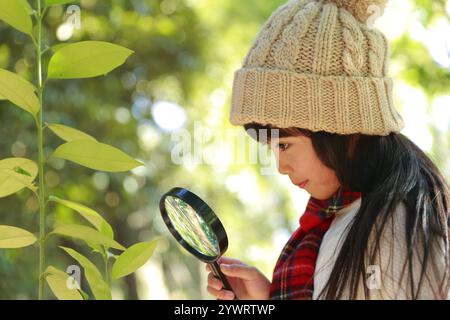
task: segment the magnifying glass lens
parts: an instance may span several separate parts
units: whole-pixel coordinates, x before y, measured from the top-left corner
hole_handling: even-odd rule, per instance
[[[200,253],[210,257],[218,257],[220,254],[220,247],[217,238],[215,234],[201,216],[197,214],[195,210],[191,206],[180,199],[172,196],[167,196],[164,202],[167,213],[173,226],[179,234],[189,245]]]

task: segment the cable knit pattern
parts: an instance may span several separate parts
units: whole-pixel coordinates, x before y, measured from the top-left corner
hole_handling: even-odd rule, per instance
[[[364,61],[364,54],[362,51],[362,47],[363,35],[361,29],[356,25],[353,17],[345,9],[340,9],[340,19],[343,27],[342,36],[344,44],[343,59],[343,63],[344,69],[347,75],[352,76],[361,76],[362,74],[361,69],[363,65]]]
[[[361,19],[365,16],[363,10],[372,4],[385,4],[385,0],[346,1],[342,0],[292,0],[278,8],[271,16],[261,29],[245,59],[243,65],[234,75],[233,90],[230,120],[233,125],[243,125],[250,122],[258,122],[262,124],[270,124],[280,127],[298,127],[315,131],[324,131],[341,134],[361,133],[376,135],[387,135],[391,132],[399,132],[404,126],[402,117],[394,108],[392,96],[392,81],[388,76],[389,47],[386,38],[380,31],[368,27]],[[358,19],[351,13],[357,13]]]
[[[267,27],[262,34],[258,38],[258,42],[254,50],[250,52],[248,59],[250,66],[262,66],[271,48],[272,43],[277,39],[284,26],[287,21],[291,20],[294,15],[299,8],[307,1],[304,0],[296,1],[291,1],[283,8],[280,11],[274,18],[271,23],[267,24]]]
[[[364,30],[365,35],[368,40],[369,48],[368,57],[370,76],[377,77],[382,76],[383,72],[383,60],[379,58],[384,56],[384,50],[385,50],[383,41],[382,36],[379,32],[371,32],[367,30]]]
[[[320,5],[313,2],[309,3],[296,14],[291,24],[289,24],[283,32],[279,43],[274,44],[273,55],[276,67],[290,70],[294,69],[298,57],[299,43],[303,38],[306,33],[311,22],[317,15],[320,11]]]
[[[244,65],[251,66],[255,66],[254,57],[253,51],[254,52],[259,51],[259,49],[255,50],[261,41],[260,39],[264,39],[268,37],[268,33],[271,31],[273,21],[277,18],[280,14],[288,9],[288,4],[284,4],[286,5],[281,6],[275,11],[272,14],[268,20],[263,26],[259,32],[251,48],[244,61]]]
[[[335,5],[327,4],[323,6],[316,37],[319,40],[315,42],[315,48],[313,61],[312,68],[312,72],[316,74],[323,75],[327,75],[327,72],[330,68],[331,59],[334,54],[333,49],[333,39],[335,36],[335,30],[337,22],[338,11]]]

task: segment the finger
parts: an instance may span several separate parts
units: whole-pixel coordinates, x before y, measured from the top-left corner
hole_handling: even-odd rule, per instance
[[[219,290],[223,288],[223,284],[222,281],[216,278],[215,277],[211,272],[208,276],[208,286],[209,286],[217,290]]]
[[[206,264],[205,267],[206,271],[210,272],[211,270],[211,268],[209,264]]]
[[[228,265],[226,264],[222,264],[221,267],[222,272],[226,275],[243,279],[244,280],[253,280],[258,276],[258,272],[256,268],[248,266],[239,265],[233,264]]]
[[[237,259],[225,257],[223,257],[223,256],[219,258],[218,261],[219,264],[231,264],[242,265],[246,265],[245,263]]]
[[[217,290],[213,288],[208,286],[207,289],[208,292],[214,296],[219,299],[226,300],[233,300],[234,298],[234,294],[232,291],[226,290]]]

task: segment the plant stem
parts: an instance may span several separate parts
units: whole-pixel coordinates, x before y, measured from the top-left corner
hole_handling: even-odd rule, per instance
[[[103,254],[105,269],[105,278],[108,285],[110,288],[111,282],[110,284],[109,269],[109,264],[108,266],[109,259],[107,255],[107,253],[105,249],[104,250],[104,256]]]
[[[41,0],[37,0],[37,44],[36,48],[37,64],[38,88],[38,96],[41,108],[37,116],[38,146],[38,163],[39,185],[39,289],[38,296],[39,300],[45,299],[44,280],[41,276],[43,274],[45,266],[45,248],[46,226],[45,205],[46,207],[45,199],[44,178],[43,131],[43,107],[42,100],[43,92],[42,69],[42,56],[41,52],[42,48],[42,19]]]

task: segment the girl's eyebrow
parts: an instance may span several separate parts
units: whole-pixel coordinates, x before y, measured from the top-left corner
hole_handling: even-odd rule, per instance
[[[291,140],[289,139],[294,137],[286,136],[288,137],[280,137],[276,140],[280,141]]]
[[[291,138],[295,138],[292,136],[285,136],[283,137],[273,138],[268,141],[270,144],[273,140],[274,141],[277,143],[289,143],[287,142],[291,143]]]
[[[281,137],[283,138],[275,139],[274,139],[268,142],[270,144],[276,143],[277,144],[284,144],[289,143],[289,144],[291,143],[287,140],[286,139],[290,137]]]

